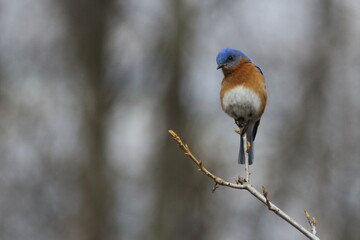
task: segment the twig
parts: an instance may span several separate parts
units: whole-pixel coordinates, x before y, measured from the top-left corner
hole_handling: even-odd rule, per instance
[[[218,187],[219,189],[218,183],[215,183],[213,189],[212,188],[212,192],[213,194]]]
[[[255,197],[268,207],[269,210],[274,212],[277,215],[283,219],[294,227],[299,231],[305,235],[308,239],[315,240],[320,240],[315,234],[313,226],[310,224],[312,228],[312,233],[303,227],[301,225],[291,218],[284,212],[269,200],[267,190],[263,187],[263,195],[258,191],[247,181],[241,177],[234,179],[236,183],[231,183],[226,181],[219,177],[213,174],[204,167],[203,163],[194,156],[189,149],[187,145],[183,143],[179,136],[173,131],[169,129],[169,132],[173,138],[178,144],[179,146],[184,152],[199,168],[199,170],[212,179],[215,183],[213,190],[214,192],[220,185],[225,186],[236,189],[244,189],[251,193]],[[313,222],[316,226],[316,221],[314,217]],[[308,219],[309,221],[310,215]]]
[[[174,131],[170,130],[169,131],[169,132],[177,143],[178,143],[179,146],[192,161],[199,167],[199,171],[203,172],[205,174],[209,177],[213,179],[215,183],[219,184],[217,185],[227,186],[232,188],[241,189],[245,189],[245,185],[241,184],[236,184],[228,182],[219,177],[216,176],[210,172],[203,166],[202,162],[195,157],[190,151],[188,146],[185,144],[183,144],[180,138]]]
[[[312,219],[311,217],[307,210],[304,210],[305,214],[306,217],[311,228],[312,233],[315,235],[317,233],[316,230],[316,218],[313,217]]]
[[[250,177],[249,164],[249,157],[248,153],[250,147],[252,147],[248,144],[250,144],[247,140],[247,135],[246,130],[242,135],[242,129],[239,130],[235,129],[234,130],[235,132],[239,134],[242,138],[243,142],[243,146],[242,146],[244,150],[245,156],[244,155],[245,165],[245,181],[249,183],[250,182],[249,175]]]
[[[241,136],[243,140],[243,147],[245,155],[245,178],[246,182],[249,182],[249,161],[248,148],[247,135],[246,130]]]
[[[273,210],[271,208],[270,201],[268,196],[268,192],[266,188],[263,186],[262,189],[263,194],[266,200],[266,205],[267,205],[269,210]]]

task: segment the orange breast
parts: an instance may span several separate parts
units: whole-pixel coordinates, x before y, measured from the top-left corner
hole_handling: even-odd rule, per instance
[[[265,108],[267,97],[263,75],[261,74],[252,62],[240,62],[232,68],[224,70],[224,78],[222,82],[222,86],[220,92],[220,97],[222,106],[223,108],[222,100],[226,92],[236,87],[243,86],[250,89],[256,93],[259,97],[261,101],[260,108],[258,115],[261,116]]]

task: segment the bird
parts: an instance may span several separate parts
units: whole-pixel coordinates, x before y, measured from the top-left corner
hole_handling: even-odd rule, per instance
[[[246,131],[248,146],[247,153],[248,151],[249,166],[254,162],[254,141],[260,123],[260,119],[265,109],[267,98],[264,75],[261,69],[253,63],[251,59],[242,51],[231,48],[222,48],[219,52],[216,58],[217,65],[217,69],[222,69],[224,77],[221,84],[220,97],[221,106],[224,112],[234,119],[240,130],[240,149],[238,159],[238,164],[245,164],[245,156],[244,145],[242,137]]]

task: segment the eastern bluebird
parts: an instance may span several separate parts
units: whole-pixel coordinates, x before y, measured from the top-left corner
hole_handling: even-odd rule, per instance
[[[265,108],[267,97],[264,79],[261,69],[254,64],[246,54],[238,50],[229,48],[223,48],[218,54],[216,60],[218,65],[217,69],[222,69],[224,76],[221,86],[220,95],[221,105],[224,112],[234,119],[236,124],[239,126],[241,135],[246,132],[247,136],[247,140],[250,145],[248,150],[249,156],[249,164],[252,164],[254,157],[253,148],[253,144],[261,118]],[[238,159],[238,163],[245,164],[245,155],[242,138],[240,135],[240,150]]]

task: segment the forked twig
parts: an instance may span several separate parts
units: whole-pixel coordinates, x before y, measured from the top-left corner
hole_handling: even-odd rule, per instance
[[[184,144],[178,135],[173,131],[169,129],[169,132],[173,138],[188,157],[198,166],[198,170],[202,172],[213,180],[215,184],[213,188],[213,192],[220,186],[226,186],[231,188],[240,189],[244,189],[251,193],[255,197],[268,207],[268,209],[283,219],[294,227],[299,231],[305,235],[308,239],[315,240],[320,240],[316,235],[316,228],[315,230],[316,223],[316,219],[310,220],[310,214],[307,218],[312,229],[312,233],[303,227],[270,201],[268,196],[268,192],[263,186],[263,195],[258,191],[245,179],[241,177],[235,178],[235,183],[231,183],[213,174],[204,167],[203,163],[194,156],[189,149],[188,145]],[[247,151],[245,151],[245,152],[247,156]],[[307,211],[305,213],[306,215]]]

